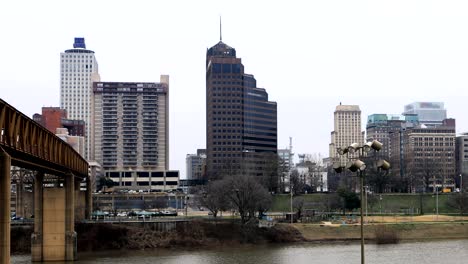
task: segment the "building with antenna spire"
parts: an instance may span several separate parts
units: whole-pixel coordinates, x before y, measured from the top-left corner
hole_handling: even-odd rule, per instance
[[[266,173],[265,168],[270,167],[267,163],[271,161],[273,156],[277,157],[277,103],[269,101],[268,94],[265,89],[257,87],[256,80],[253,75],[245,73],[241,58],[236,57],[236,50],[222,41],[221,20],[220,21],[220,41],[215,45],[207,50],[206,61],[206,108],[207,176],[211,178],[219,178],[228,173],[238,172],[242,170],[248,174],[260,176]]]

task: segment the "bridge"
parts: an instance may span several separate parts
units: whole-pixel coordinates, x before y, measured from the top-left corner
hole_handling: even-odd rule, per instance
[[[32,243],[32,261],[59,261],[76,259],[76,233],[74,229],[75,219],[75,199],[80,190],[80,182],[86,180],[87,185],[85,198],[86,210],[86,217],[89,218],[92,206],[90,179],[88,173],[88,162],[68,144],[40,125],[4,101],[0,99],[0,264],[10,264],[10,233],[11,217],[10,213],[11,191],[11,165],[33,171],[34,213],[34,232],[31,239]]]

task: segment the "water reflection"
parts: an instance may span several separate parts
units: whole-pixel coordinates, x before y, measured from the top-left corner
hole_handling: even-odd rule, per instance
[[[195,250],[191,251],[169,250],[126,251],[116,251],[81,254],[77,264],[86,264],[90,263],[101,264],[109,263],[116,264],[124,263],[141,264],[174,264],[178,263],[191,264],[250,264],[281,264],[292,263],[296,264],[325,263],[360,263],[360,247],[358,243],[348,244],[343,243],[331,244],[321,244],[305,243],[301,244],[257,246],[221,247],[214,250]],[[380,246],[376,245],[367,245],[366,250],[367,263],[391,264],[396,263],[412,264],[431,263],[459,264],[468,259],[468,240],[452,240],[448,241],[416,242]],[[12,263],[17,264],[30,263],[30,256],[13,256]],[[54,262],[54,264],[60,264],[60,262]]]

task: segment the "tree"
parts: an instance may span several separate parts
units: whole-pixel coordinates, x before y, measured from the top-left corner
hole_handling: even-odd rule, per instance
[[[295,197],[293,200],[293,208],[296,212],[297,214],[297,218],[299,219],[301,218],[304,207],[304,199],[301,197]]]
[[[229,207],[229,203],[228,196],[226,193],[228,187],[226,181],[221,180],[217,180],[208,183],[203,191],[199,196],[199,200],[202,206],[206,207],[212,214],[216,218],[219,211],[227,210]]]
[[[342,188],[338,190],[338,195],[342,198],[343,208],[342,206],[343,212],[344,215],[346,211],[347,210],[351,211],[357,208],[360,208],[360,199],[358,195],[355,192],[349,191],[343,188]]]
[[[290,178],[290,192],[292,188],[292,190],[294,195],[302,194],[305,187],[306,186],[304,181],[299,173],[297,169],[295,169],[291,171]]]
[[[279,166],[280,160],[279,156],[275,153],[264,153],[262,156],[262,162],[261,160],[262,167],[261,184],[266,188],[267,188],[270,193],[274,193],[278,192],[279,186]]]
[[[243,175],[239,175],[234,177],[228,177],[224,179],[226,188],[226,193],[230,202],[231,202],[234,208],[236,208],[240,215],[242,224],[245,224],[255,217],[255,213],[257,212],[261,215],[267,211],[271,206],[272,202],[271,196],[268,192],[253,176]]]
[[[110,178],[106,177],[100,177],[98,183],[97,190],[100,190],[105,187],[108,188],[112,188],[110,187],[116,186],[119,184],[115,182]]]
[[[466,193],[458,193],[460,194],[456,194],[450,195],[448,200],[447,201],[447,206],[455,209],[459,211],[460,213],[460,215],[467,214],[468,212],[468,194]]]

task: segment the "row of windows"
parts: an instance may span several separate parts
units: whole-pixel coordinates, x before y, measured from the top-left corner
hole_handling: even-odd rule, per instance
[[[233,111],[235,112],[227,111],[228,112],[224,111],[218,111],[220,112],[214,111],[213,114],[215,115],[219,114],[219,115],[223,114],[221,115],[239,115],[242,113],[239,111]]]
[[[241,157],[241,154],[233,154],[227,153],[229,154],[217,154],[219,155],[213,154],[213,156],[218,157],[239,157],[237,158]],[[213,160],[213,163],[224,163],[224,161],[220,160]]]
[[[238,139],[242,138],[240,136],[232,135],[228,135],[220,136],[214,135],[213,138],[216,139]]]
[[[234,118],[236,117],[230,118],[222,118],[218,117],[220,118],[213,117],[213,121],[241,121],[241,118]]]
[[[436,143],[430,142],[415,142],[414,145],[417,146],[454,146],[454,142],[434,142]]]
[[[242,82],[234,81],[222,81],[224,82],[218,81],[220,82],[212,82],[215,83],[217,85],[237,85],[242,86]],[[231,91],[232,88],[232,91],[241,91],[242,89],[238,87],[236,88],[232,87],[234,88],[229,87],[225,88],[217,87],[213,87],[213,90],[222,91],[220,90],[227,91]]]
[[[452,137],[444,137],[446,138],[438,137],[413,137],[414,141],[452,141],[456,139]]]
[[[243,94],[241,93],[213,93],[212,97],[243,97]]]
[[[214,129],[213,132],[214,133],[240,133],[243,131],[241,130],[234,130],[229,129],[225,130],[227,129],[220,130],[222,129],[218,130]]]
[[[242,101],[237,99],[235,100],[229,99],[225,100],[227,99],[220,100],[222,99],[213,99],[212,102],[215,103],[241,103]]]
[[[213,127],[242,127],[242,124],[238,123],[232,123],[234,124],[228,123],[215,123],[214,122]]]
[[[239,75],[214,75],[210,77],[213,79],[243,79],[243,76]],[[218,83],[216,81],[212,81],[213,85],[214,84]]]
[[[221,109],[221,108],[224,109],[242,109],[242,106],[240,105],[221,105],[223,106],[219,105],[213,105],[213,108],[218,109],[218,108]]]
[[[241,142],[231,141],[232,142],[228,142],[222,141],[224,142],[215,141],[214,140],[213,145],[241,145]]]
[[[228,148],[222,147],[224,148],[218,147],[218,148],[216,147],[212,149],[214,150],[212,151],[241,151],[241,148],[231,147],[233,148],[229,147]]]
[[[239,73],[241,72],[241,65],[239,64],[223,64],[216,63],[212,64],[212,72],[216,74],[217,73]]]

